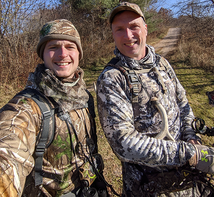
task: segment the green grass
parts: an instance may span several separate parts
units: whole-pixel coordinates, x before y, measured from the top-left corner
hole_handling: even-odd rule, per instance
[[[214,74],[210,72],[200,68],[195,68],[178,63],[178,64],[177,65],[176,63],[171,65],[174,66],[176,74],[179,80],[185,89],[191,108],[192,107],[195,117],[198,117],[204,119],[206,126],[210,127],[214,127],[214,106],[210,105],[209,102],[208,97],[206,94],[207,91],[213,91],[214,89],[214,80],[213,76]],[[202,135],[202,140],[204,144],[211,146],[214,144],[214,137],[209,137],[205,135]]]

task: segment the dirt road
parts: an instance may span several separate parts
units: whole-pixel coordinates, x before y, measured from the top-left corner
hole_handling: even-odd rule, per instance
[[[179,28],[170,28],[167,33],[167,34],[160,42],[155,45],[154,44],[155,51],[159,54],[163,56],[166,56],[169,52],[173,51],[176,47],[176,45],[181,34],[181,29]]]

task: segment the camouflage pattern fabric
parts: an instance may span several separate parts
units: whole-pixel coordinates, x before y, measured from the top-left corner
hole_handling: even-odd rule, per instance
[[[77,132],[78,137],[84,148],[79,150],[75,159],[71,149],[70,139],[66,123],[55,115],[56,127],[54,139],[51,145],[45,151],[43,162],[43,184],[35,188],[34,173],[35,155],[36,138],[40,130],[42,119],[40,109],[33,100],[18,96],[15,97],[0,110],[0,137],[1,141],[0,148],[0,196],[8,197],[21,196],[29,197],[42,196],[59,196],[81,186],[75,163],[81,168],[85,161],[84,154],[88,155],[88,150],[86,144],[86,128],[94,148],[94,152],[96,152],[95,126],[93,123],[93,119],[89,114],[87,108],[81,108],[87,104],[89,97],[85,90],[85,84],[83,80],[83,71],[79,68],[75,74],[75,78],[70,81],[61,81],[56,78],[50,70],[44,68],[44,65],[38,65],[35,72],[30,75],[27,86],[45,92],[46,96],[54,95],[53,98],[62,106],[63,110],[69,112],[72,122]],[[74,133],[72,133],[72,139],[75,149],[77,145],[75,138]]]
[[[174,73],[175,79],[171,79],[169,75],[163,70],[159,70],[161,76],[152,71],[148,73],[140,73],[140,69],[147,69],[153,67],[159,68],[160,65],[156,65],[156,57],[153,47],[147,45],[147,55],[139,61],[123,56],[116,47],[115,52],[116,56],[121,60],[123,66],[127,66],[134,70],[137,70],[138,76],[142,84],[138,96],[139,102],[134,104],[131,102],[131,93],[126,81],[125,76],[118,70],[109,66],[106,67],[97,80],[97,95],[99,119],[108,141],[117,157],[122,161],[123,167],[123,172],[124,196],[146,196],[146,192],[139,187],[144,186],[146,174],[152,170],[154,173],[161,172],[166,172],[180,166],[185,165],[188,161],[195,153],[195,149],[192,144],[184,142],[193,139],[199,140],[191,126],[194,115],[186,97],[184,89]],[[175,142],[164,139],[162,141],[154,137],[160,132],[162,120],[160,115],[150,99],[154,96],[158,98],[158,100],[165,109],[168,117],[169,131],[175,140]],[[161,77],[167,90],[164,94],[163,87],[157,77]],[[170,65],[167,66],[173,71]],[[176,85],[172,80],[176,80]],[[158,195],[157,191],[154,195]],[[169,63],[165,60],[168,65]]]

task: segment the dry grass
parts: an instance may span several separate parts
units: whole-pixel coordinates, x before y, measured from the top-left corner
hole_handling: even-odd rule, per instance
[[[119,194],[123,193],[122,192],[122,174],[121,163],[117,157],[116,157],[106,139],[103,131],[98,123],[97,122],[97,126],[98,144],[99,152],[102,156],[104,161],[104,167],[105,165],[104,172],[104,176],[106,180],[109,184],[113,186],[114,190]],[[109,187],[108,189],[110,195],[111,193],[111,196],[114,196]]]
[[[207,91],[214,91],[214,86],[213,71],[214,65],[206,63],[207,62],[211,62],[212,57],[207,52],[206,54],[206,49],[202,50],[201,46],[198,46],[197,43],[183,43],[179,45],[178,50],[171,58],[172,65],[174,68],[177,76],[179,80],[185,89],[186,91],[187,97],[192,108],[195,116],[204,119],[205,123],[209,128],[214,127],[214,106],[209,104],[208,96],[206,94]],[[202,135],[202,140],[204,145],[214,146],[214,137],[209,137],[206,135]],[[189,48],[190,53],[187,52]],[[206,65],[206,67],[201,65]]]
[[[180,42],[178,50],[179,57],[181,61],[185,61],[186,64],[192,67],[195,67],[202,68],[209,71],[214,72],[214,54],[213,52],[214,46],[206,47],[202,45],[196,40],[191,40],[191,42],[189,42],[183,37]]]
[[[1,96],[0,104],[0,108],[1,108],[11,99],[12,99],[19,90],[13,88],[13,86],[11,85],[0,84],[0,98]]]

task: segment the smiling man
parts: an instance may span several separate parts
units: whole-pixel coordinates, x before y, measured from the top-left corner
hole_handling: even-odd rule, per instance
[[[138,60],[142,59],[146,54],[146,50],[145,50],[147,31],[147,26],[144,21],[144,19],[134,12],[128,11],[115,15],[112,25],[112,32],[115,43],[115,44],[120,52],[125,56]]]
[[[71,197],[78,196],[88,196],[88,193],[95,192],[101,192],[107,196],[105,185],[100,182],[98,174],[102,175],[102,158],[97,152],[97,141],[94,117],[95,118],[93,98],[87,90],[83,77],[84,72],[79,66],[79,61],[83,58],[83,53],[79,33],[71,22],[64,19],[47,22],[42,28],[40,32],[40,40],[37,46],[37,50],[38,56],[45,62],[36,66],[35,72],[30,73],[25,90],[18,94],[3,107],[0,112],[0,196],[5,197],[14,197],[18,196],[33,197],[51,197],[67,196]],[[51,106],[50,110],[48,107],[48,102]],[[26,96],[31,94],[31,98]],[[97,183],[99,186],[96,190]]]
[[[44,63],[48,69],[53,70],[53,71],[58,77],[67,78],[73,78],[74,74],[78,67],[79,63],[79,51],[76,44],[70,41],[64,40],[50,40],[46,45],[44,50],[44,54],[43,59],[44,59]]]
[[[116,6],[112,11],[109,17],[109,21],[116,47],[114,52],[116,57],[111,60],[100,75],[97,81],[97,97],[99,117],[101,124],[110,145],[117,156],[122,162],[123,184],[123,196],[129,197],[160,196],[213,196],[213,188],[208,186],[203,174],[198,171],[194,172],[190,166],[195,166],[199,170],[213,174],[213,149],[200,145],[200,139],[192,128],[191,123],[194,118],[194,115],[186,97],[184,89],[180,83],[168,61],[164,58],[156,54],[153,47],[146,44],[147,30],[147,26],[145,18],[141,10],[138,5],[127,2],[123,2]],[[201,183],[198,182],[199,176]]]

